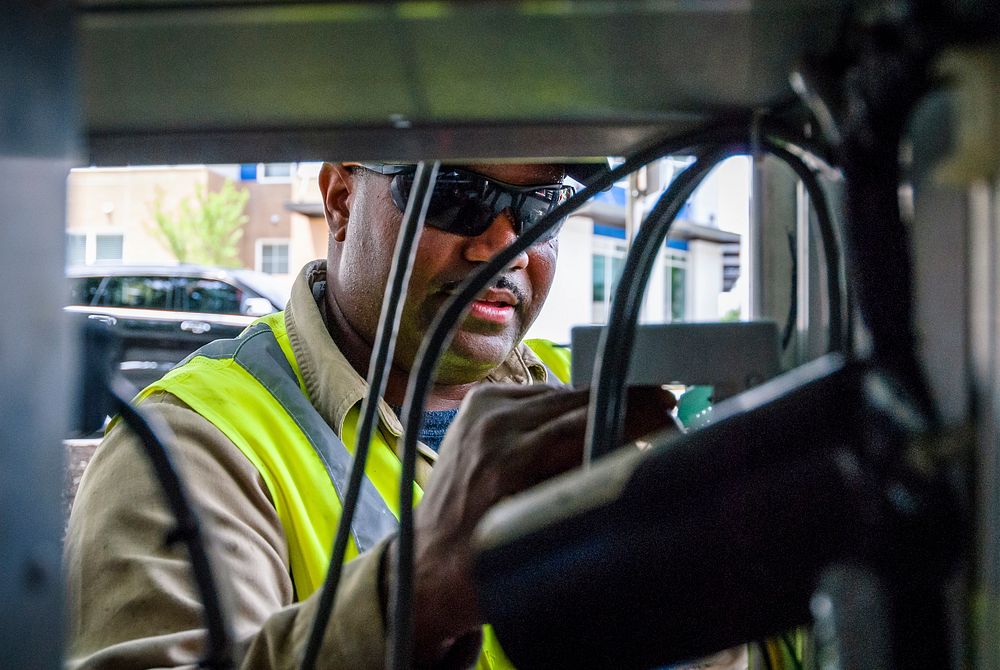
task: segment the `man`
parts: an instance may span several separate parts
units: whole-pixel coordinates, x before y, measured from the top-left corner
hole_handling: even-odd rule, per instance
[[[230,586],[229,603],[240,667],[297,668],[316,608],[316,595],[339,512],[338,452],[331,429],[351,448],[393,247],[413,176],[407,166],[325,165],[319,179],[330,234],[327,261],[309,264],[297,278],[286,312],[263,319],[237,340],[211,344],[140,395],[143,407],[174,429],[174,453],[212,541],[216,573]],[[443,357],[426,407],[430,426],[446,434],[438,452],[422,447],[416,483],[426,489],[415,515],[415,654],[423,666],[463,667],[480,654],[481,626],[471,579],[470,535],[478,520],[496,501],[578,464],[585,425],[587,394],[551,386],[550,369],[521,340],[545,301],[555,271],[557,240],[550,236],[523,253],[473,305]],[[195,664],[202,649],[201,612],[183,548],[163,546],[172,522],[133,435],[114,424],[85,474],[71,517],[66,546],[71,626],[68,664],[75,668],[175,667]],[[433,316],[460,282],[566,197],[564,165],[476,165],[444,170],[418,250],[366,481],[374,526],[397,504],[399,408],[417,348]],[[393,536],[356,522],[354,547],[361,553],[346,565],[318,665],[330,668],[382,667],[385,650],[384,606],[393,564]],[[495,641],[487,639],[480,662],[487,668],[505,663]],[[422,435],[432,445],[441,435]]]

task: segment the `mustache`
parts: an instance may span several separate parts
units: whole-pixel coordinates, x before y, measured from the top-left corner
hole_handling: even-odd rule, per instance
[[[527,300],[526,293],[522,287],[513,281],[507,275],[501,275],[489,288],[510,291],[518,300],[519,304],[523,304]],[[448,293],[455,293],[466,279],[465,278],[447,282],[442,285],[441,290]]]

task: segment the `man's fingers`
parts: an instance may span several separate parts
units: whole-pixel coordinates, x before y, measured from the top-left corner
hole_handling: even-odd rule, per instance
[[[586,404],[588,400],[588,391],[536,386],[532,387],[500,385],[489,385],[475,390],[467,396],[459,415],[460,419],[488,421],[489,430],[503,430],[514,429],[520,432],[531,429],[553,418]]]
[[[585,408],[589,399],[589,391],[583,390],[549,389],[547,392],[523,399],[511,406],[511,425],[530,429],[581,407]]]
[[[526,429],[505,457],[505,467],[510,469],[508,492],[512,493],[537,484],[551,477],[581,465],[587,424],[589,394],[585,389],[538,395],[519,404],[518,411],[512,418],[513,425]],[[625,437],[626,441],[660,430],[672,424],[670,414],[672,395],[668,396],[660,389],[637,389],[629,389],[629,409]]]
[[[635,386],[627,388],[627,396],[626,413],[623,436],[626,442],[632,441],[659,431],[675,426],[671,412],[676,406],[676,399],[670,391],[654,386]]]
[[[537,384],[528,385],[514,384],[483,384],[471,390],[466,397],[466,402],[495,401],[505,399],[516,399],[544,394],[554,391],[553,387]]]
[[[513,476],[510,479],[511,493],[527,488],[556,475],[581,465],[588,407],[584,405],[570,410],[548,421],[523,436],[507,456],[506,465]]]

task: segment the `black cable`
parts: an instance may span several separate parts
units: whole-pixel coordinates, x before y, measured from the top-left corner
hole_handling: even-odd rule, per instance
[[[785,324],[781,338],[781,347],[783,351],[787,350],[795,331],[796,322],[798,318],[798,268],[797,237],[795,233],[787,230],[787,238],[789,247],[791,262],[791,275],[789,309]]]
[[[782,140],[767,135],[762,143],[766,151],[786,164],[802,182],[809,196],[822,242],[827,278],[827,296],[829,308],[829,327],[828,350],[832,352],[842,352],[847,350],[842,298],[844,290],[842,266],[840,251],[832,215],[825,192],[815,172],[798,156],[786,149]]]
[[[154,426],[142,411],[130,404],[124,382],[112,378],[108,383],[109,391],[117,405],[116,409],[124,422],[138,437],[149,459],[177,525],[167,538],[168,543],[183,542],[187,548],[196,584],[201,598],[207,638],[205,655],[198,667],[226,670],[234,667],[231,646],[232,637],[223,613],[215,578],[206,549],[198,518],[166,447],[169,430],[164,426]]]
[[[851,283],[846,290],[871,335],[871,361],[888,369],[903,386],[929,427],[939,425],[940,419],[928,382],[916,353],[917,343],[912,302],[912,271],[908,232],[899,212],[898,190],[900,179],[899,150],[913,112],[937,81],[932,68],[947,33],[946,26],[926,20],[938,10],[924,13],[934,2],[904,3],[903,12],[868,12],[853,6],[832,54],[811,60],[800,73],[796,91],[818,119],[828,119],[823,129],[836,154],[845,179],[843,237]],[[854,312],[847,312],[848,327],[853,328]]]
[[[641,225],[628,255],[611,308],[607,327],[602,330],[595,358],[593,377],[599,381],[592,393],[588,414],[585,463],[611,452],[619,443],[623,429],[625,387],[631,351],[645,287],[659,252],[673,222],[699,184],[720,161],[733,154],[747,151],[746,143],[724,143],[698,150],[695,162],[678,175],[662,195]]]
[[[529,248],[551,228],[598,192],[610,186],[636,169],[662,156],[687,151],[694,146],[731,141],[734,137],[733,124],[725,123],[699,130],[681,137],[674,137],[656,143],[636,153],[615,169],[596,176],[584,188],[523,233],[512,245],[499,253],[464,280],[459,289],[440,309],[421,344],[409,377],[403,412],[404,431],[400,496],[400,533],[398,542],[397,573],[390,596],[389,637],[387,668],[402,670],[412,667],[412,644],[413,532],[412,499],[418,435],[422,426],[424,401],[432,383],[440,356],[449,344],[454,327],[459,323],[470,303],[485,288],[521,254]],[[745,127],[746,119],[740,119],[736,126]]]
[[[397,334],[416,252],[440,163],[435,161],[429,169],[423,161],[417,165],[412,187],[399,232],[375,338],[376,345],[373,351],[368,372],[368,390],[362,405],[360,424],[346,493],[343,498],[341,515],[328,569],[301,665],[302,670],[312,670],[315,665],[336,596],[355,512],[365,471],[370,442],[375,430],[379,399],[383,396],[392,364]]]
[[[867,34],[859,47],[859,59],[843,74],[845,107],[840,154],[845,181],[844,202],[845,215],[844,236],[859,313],[871,334],[871,361],[889,372],[900,383],[928,428],[940,427],[940,415],[919,357],[913,298],[913,270],[909,232],[901,215],[898,192],[901,179],[900,148],[914,110],[932,87],[934,54],[922,40],[910,40],[913,26],[897,26],[896,39],[906,34],[907,38],[899,41],[888,39],[886,26]]]
[[[588,416],[587,460],[609,453],[619,442],[624,419],[624,390],[631,348],[643,294],[660,246],[669,231],[669,225],[698,184],[717,163],[699,160],[679,176],[663,195],[642,226],[627,260],[608,321],[609,325],[603,332],[595,362],[594,377],[599,380]],[[840,256],[831,215],[824,192],[816,176],[801,159],[780,145],[778,140],[765,135],[762,143],[765,151],[786,162],[803,182],[813,202],[821,235],[827,267],[831,325],[829,346],[831,351],[843,350]],[[737,149],[734,147],[720,152],[719,160]],[[671,202],[683,194],[683,200]],[[695,172],[689,172],[697,165],[701,165]],[[667,223],[658,223],[657,216]]]

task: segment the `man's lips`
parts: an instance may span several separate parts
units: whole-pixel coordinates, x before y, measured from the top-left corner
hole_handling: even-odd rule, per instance
[[[499,288],[490,288],[482,292],[478,298],[471,303],[468,316],[478,320],[499,324],[507,324],[513,319],[520,301],[516,294],[510,290]]]
[[[484,302],[513,307],[517,306],[520,301],[513,291],[500,288],[489,288],[482,293],[475,302]]]
[[[472,303],[469,313],[470,317],[484,321],[499,324],[506,324],[510,322],[514,316],[515,310],[514,306],[502,303],[477,300]]]

